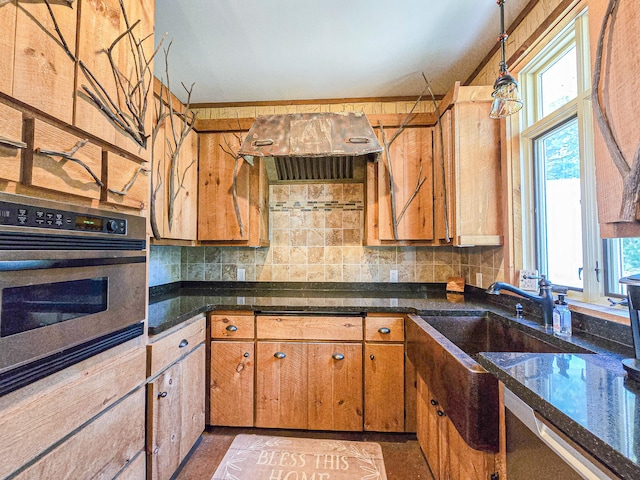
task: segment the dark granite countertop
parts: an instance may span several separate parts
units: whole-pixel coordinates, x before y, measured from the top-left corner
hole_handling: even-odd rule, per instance
[[[233,286],[192,282],[183,282],[178,286],[164,290],[160,289],[151,294],[148,317],[149,335],[156,335],[200,313],[215,310],[286,311],[296,311],[324,313],[383,312],[397,313],[438,314],[454,311],[463,314],[480,314],[486,310],[486,306],[470,297],[459,294],[446,294],[443,285],[389,288],[384,289],[364,288],[344,288],[327,288],[325,283],[321,288],[309,283],[307,288],[301,289],[292,285],[258,289],[250,286]]]
[[[629,327],[574,314],[574,324],[583,330],[575,332],[572,342],[598,353],[593,354],[557,353],[482,353],[474,358],[515,394],[622,478],[640,479],[640,385],[627,380],[620,359],[633,355],[633,350],[629,345]],[[480,290],[472,288],[463,294],[446,294],[443,284],[429,285],[406,284],[390,285],[334,285],[328,288],[326,284],[285,285],[260,284],[262,288],[247,283],[243,285],[199,282],[183,282],[151,289],[148,321],[150,335],[158,334],[200,313],[215,310],[292,311],[324,313],[383,312],[428,315],[479,315],[490,310],[509,317],[516,301],[525,303],[526,318],[536,308],[519,298],[505,296],[493,297],[487,300]],[[522,323],[540,330],[534,319]]]

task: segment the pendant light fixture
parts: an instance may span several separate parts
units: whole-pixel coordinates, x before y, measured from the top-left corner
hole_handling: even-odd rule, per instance
[[[519,94],[518,85],[514,77],[510,75],[507,68],[505,46],[508,36],[505,32],[504,19],[504,4],[505,0],[498,0],[497,2],[500,8],[500,24],[501,32],[498,38],[501,48],[501,58],[499,75],[494,84],[494,92],[492,93],[493,101],[490,116],[492,118],[503,118],[518,112],[522,108],[523,104]]]

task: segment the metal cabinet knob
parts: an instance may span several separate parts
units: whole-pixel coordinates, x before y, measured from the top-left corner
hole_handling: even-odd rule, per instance
[[[430,401],[431,405],[435,406],[438,405],[438,401],[434,399],[430,399],[432,400]]]
[[[157,396],[159,398],[165,398],[168,394],[168,392],[166,391],[162,391],[164,392],[159,392]]]
[[[179,344],[179,348],[183,348],[187,346],[188,346],[189,343],[187,339],[182,339],[182,340]]]
[[[237,326],[233,325],[228,325],[226,328],[226,330],[230,332],[234,332],[238,330]]]
[[[391,330],[389,328],[385,327],[382,327],[377,331],[381,334],[389,334]]]
[[[274,355],[275,358],[279,359],[283,359],[287,356],[286,355],[284,352],[276,352]]]
[[[376,359],[375,358],[375,357],[372,353],[370,356],[371,361],[372,360]]]
[[[439,409],[436,411],[437,415],[441,417],[446,416],[446,413],[443,411]]]
[[[250,356],[249,352],[246,352],[242,355],[246,358],[248,358]]]
[[[338,360],[342,360],[344,359],[344,355],[340,353],[334,353],[332,356],[333,359]]]

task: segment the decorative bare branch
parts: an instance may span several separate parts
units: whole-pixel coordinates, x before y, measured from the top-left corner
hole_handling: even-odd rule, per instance
[[[605,41],[610,24],[614,23],[618,4],[618,0],[610,0],[603,19],[597,44],[592,90],[594,94],[593,108],[597,123],[603,136],[605,143],[615,165],[623,180],[622,204],[620,210],[620,220],[626,222],[632,222],[638,219],[638,212],[640,205],[640,143],[636,149],[631,164],[625,158],[608,118],[602,97],[602,93],[599,88],[603,72],[603,54]]]
[[[232,191],[234,208],[240,232],[240,236],[244,238],[244,226],[239,207],[237,191],[237,177],[243,157],[236,152],[235,154],[226,137],[224,137],[226,148],[220,144],[220,147],[225,153],[233,158],[235,163],[234,168],[232,186]],[[235,136],[239,146],[241,143],[240,136],[236,134]]]
[[[10,139],[2,136],[0,136],[0,146],[2,146],[19,149],[25,149],[27,148],[27,144],[25,142],[17,140]]]
[[[117,190],[109,188],[107,189],[110,193],[121,196],[125,196],[135,183],[141,173],[148,174],[150,171],[141,166],[136,171],[128,183],[124,186],[122,190]]]
[[[34,149],[36,154],[54,157],[59,157],[65,161],[71,161],[79,165],[88,172],[98,186],[103,187],[104,185],[98,176],[93,172],[89,166],[79,159],[73,157],[74,154],[88,143],[88,139],[84,139],[76,143],[76,145],[66,152],[39,148]]]
[[[166,111],[164,101],[163,102],[165,87],[161,82],[160,87],[159,102],[156,103],[156,107],[151,137],[151,157],[152,173],[150,176],[150,189],[151,193],[150,212],[150,224],[154,238],[158,240],[162,238],[158,226],[156,211],[157,196],[163,184],[163,179],[162,164],[161,159],[155,158],[155,143],[168,115]],[[155,186],[154,181],[153,169],[155,169],[156,177]]]
[[[96,107],[118,128],[126,134],[142,147],[146,148],[149,135],[146,133],[145,122],[148,104],[148,94],[151,90],[153,83],[152,63],[166,35],[160,41],[158,46],[148,59],[142,44],[152,36],[137,38],[133,30],[140,24],[140,20],[130,24],[123,0],[119,2],[126,28],[124,32],[120,34],[104,52],[108,58],[114,78],[116,87],[116,99],[112,97],[100,81],[83,62],[74,55],[60,29],[49,0],[44,0],[62,48],[70,59],[77,64],[89,82],[89,86],[83,84],[80,87]],[[131,59],[135,67],[127,75],[119,69],[113,56],[114,49],[123,41],[128,41]],[[68,4],[72,6],[73,0],[66,0]]]

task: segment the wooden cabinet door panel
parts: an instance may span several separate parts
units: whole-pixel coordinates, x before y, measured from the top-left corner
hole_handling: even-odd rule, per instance
[[[239,147],[239,140],[234,134],[222,134],[206,133],[199,136],[200,149],[199,160],[200,165],[198,198],[199,197],[198,239],[216,241],[246,241],[249,237],[249,208],[250,166],[242,160],[236,160],[224,150],[235,153]],[[237,205],[234,205],[234,182],[236,194]]]
[[[204,343],[190,353],[182,362],[181,403],[182,411],[181,415],[182,419],[181,427],[180,448],[180,462],[185,458],[204,430],[205,426],[205,395],[206,382],[205,378],[206,364],[206,351]]]
[[[0,64],[0,91],[12,96],[13,85],[15,45],[15,39],[16,17],[17,12],[16,7],[16,0],[11,0],[0,6],[0,28],[2,31],[2,35],[0,35],[0,51],[3,52],[3,58]]]
[[[258,342],[256,358],[256,427],[275,428],[291,428],[302,429],[307,428],[307,344],[295,342],[286,343],[266,342]],[[281,357],[284,353],[284,358],[276,358],[276,354]]]
[[[17,12],[13,90],[13,96],[19,100],[69,124],[72,122],[74,99],[74,86],[75,64],[60,45],[51,17],[44,2],[21,2]],[[71,51],[75,54],[77,3],[70,7],[65,2],[51,4],[58,25]]]
[[[20,180],[21,156],[21,149],[11,145],[14,142],[22,142],[22,113],[19,111],[0,102],[0,179],[8,180],[17,182]],[[0,7],[0,22],[1,18],[2,7]]]
[[[364,359],[365,391],[365,411],[364,430],[371,431],[404,432],[404,344],[374,344],[366,343]]]
[[[329,430],[362,431],[362,345],[345,343],[313,343],[308,345],[308,428],[314,430]]]
[[[210,402],[209,421],[210,425],[231,426],[253,426],[254,422],[253,414],[254,410],[254,342],[240,342],[212,341],[211,346],[210,385]]]
[[[152,479],[157,480],[169,479],[180,464],[180,444],[182,421],[182,364],[178,362],[159,375],[153,382],[148,385],[148,394],[147,403],[149,422],[148,442],[149,454],[149,468]]]
[[[422,378],[418,375],[417,380],[417,435],[419,443],[434,476],[438,480],[441,478],[441,473],[440,461],[441,463],[439,418],[436,413],[436,409],[431,403],[433,399],[430,394],[428,387]],[[441,454],[446,454],[446,451]]]
[[[315,315],[307,316],[283,315],[258,315],[256,319],[256,328],[258,339],[284,339],[307,340],[362,340],[363,332],[363,324],[362,317],[319,316]]]
[[[71,160],[62,159],[58,156],[33,153],[33,167],[31,171],[31,185],[38,187],[81,196],[94,199],[99,199],[101,194],[101,188],[89,172],[78,163]],[[37,119],[34,122],[34,150],[39,149],[60,152],[68,152],[84,139]],[[73,154],[73,158],[78,159],[100,179],[102,171],[102,158],[100,146],[88,143]]]
[[[404,339],[404,317],[400,316],[387,316],[383,317],[371,316],[367,316],[365,322],[365,341],[375,341],[398,342],[402,342]]]
[[[417,127],[415,128],[406,128],[390,147],[391,167],[394,189],[394,199],[397,223],[398,240],[433,240],[433,128]],[[385,154],[378,163],[378,184],[379,232],[380,240],[395,240],[393,232],[392,198],[391,194],[389,165]],[[406,205],[406,212],[402,213]]]
[[[151,341],[147,346],[150,360],[148,367],[148,374],[150,377],[154,376],[166,367],[177,360],[187,352],[204,342],[206,335],[206,320],[202,317],[188,325],[174,332],[167,334],[156,340]]]
[[[210,316],[211,339],[254,339],[254,315],[224,315],[214,314]]]
[[[126,206],[136,208],[142,210],[146,210],[149,199],[149,173],[146,166],[111,152],[105,152],[105,160],[107,168],[107,195],[106,199],[107,203]]]

